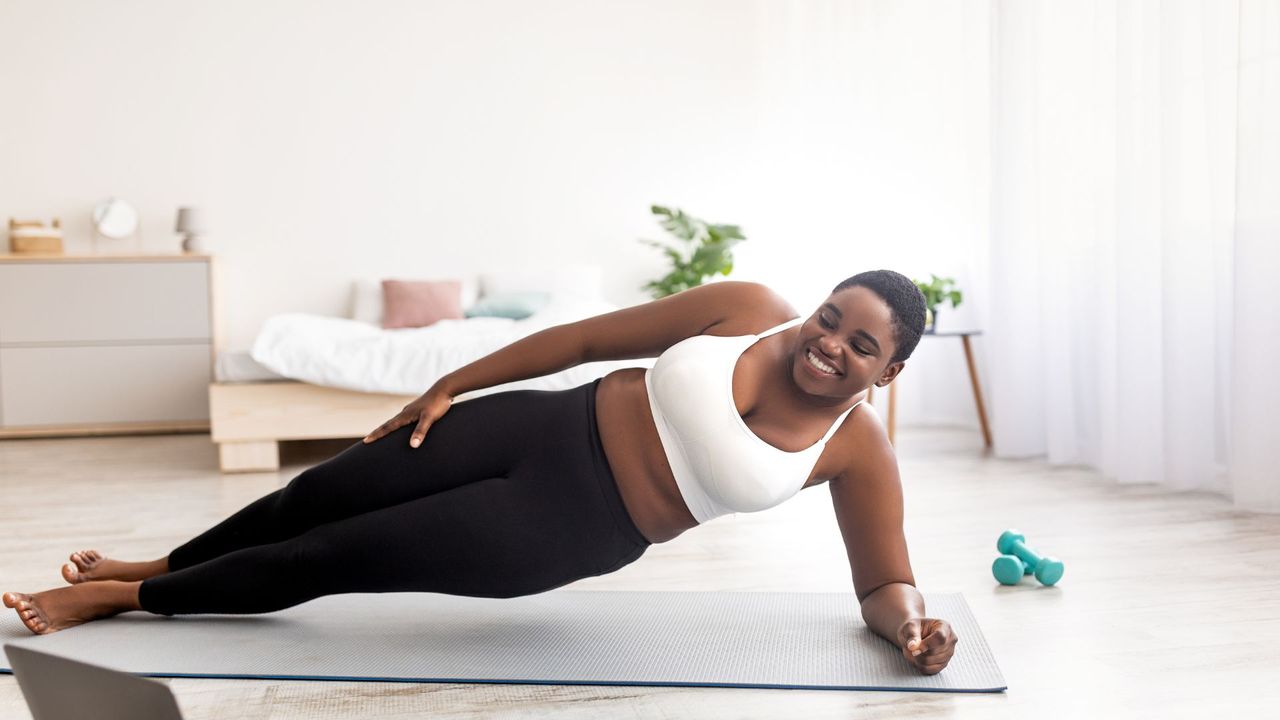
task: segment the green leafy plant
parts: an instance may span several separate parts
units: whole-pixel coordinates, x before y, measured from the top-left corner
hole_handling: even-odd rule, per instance
[[[954,278],[943,278],[931,273],[931,280],[926,282],[918,279],[913,279],[914,284],[919,288],[924,296],[927,310],[926,317],[926,332],[932,332],[936,326],[936,316],[939,306],[945,301],[949,301],[952,308],[958,307],[962,300],[962,293],[956,285]]]
[[[718,273],[727,277],[733,269],[732,247],[746,238],[737,225],[707,223],[680,210],[653,205],[650,210],[658,218],[661,226],[685,245],[685,250],[644,238],[639,241],[662,250],[672,262],[672,269],[665,277],[643,284],[642,289],[649,291],[655,300],[700,285],[708,277]]]

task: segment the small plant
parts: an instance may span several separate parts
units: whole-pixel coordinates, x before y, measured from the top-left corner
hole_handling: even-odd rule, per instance
[[[952,308],[958,307],[962,300],[962,292],[956,287],[954,278],[941,278],[931,273],[931,280],[927,282],[916,279],[912,279],[924,296],[926,304],[926,334],[935,331],[937,311],[942,302],[949,301]]]
[[[661,279],[647,283],[641,287],[650,292],[655,300],[702,284],[705,278],[718,273],[727,277],[733,268],[732,247],[745,239],[739,226],[707,223],[680,210],[653,205],[651,211],[659,220],[661,226],[690,249],[686,251],[645,238],[638,241],[661,249],[672,261],[673,269]]]

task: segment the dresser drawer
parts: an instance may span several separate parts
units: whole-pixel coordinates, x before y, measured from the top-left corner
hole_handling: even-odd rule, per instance
[[[92,423],[207,420],[209,416],[210,344],[112,346],[0,348],[0,424],[4,427]]]
[[[209,339],[210,331],[208,264],[204,262],[66,262],[48,263],[27,262],[0,265],[0,346],[30,342],[65,342],[126,341],[145,339]]]

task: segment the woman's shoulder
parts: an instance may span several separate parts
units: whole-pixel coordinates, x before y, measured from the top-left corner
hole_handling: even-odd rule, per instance
[[[886,428],[874,406],[864,399],[843,421],[840,428],[832,435],[827,447],[834,449],[835,461],[839,468],[839,473],[847,477],[853,477],[883,473],[886,469],[897,465],[895,448],[889,440]]]

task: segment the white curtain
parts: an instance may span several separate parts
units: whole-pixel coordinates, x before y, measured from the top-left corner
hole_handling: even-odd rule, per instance
[[[1090,465],[1114,480],[1224,493],[1241,509],[1280,512],[1280,262],[1280,0],[1092,0],[954,0],[934,3],[903,0],[758,0],[756,51],[761,89],[756,215],[748,219],[754,242],[742,252],[741,269],[794,295],[796,307],[809,307],[828,290],[814,279],[875,267],[959,275],[968,300],[960,313],[943,312],[942,320],[985,329],[976,347],[999,457],[1045,456],[1050,463]],[[972,402],[961,366],[942,344],[925,342],[904,372],[898,422],[973,420]]]
[[[1280,313],[1276,313],[1277,281],[1280,277],[1280,0],[1246,0],[1241,4],[1238,120],[1236,219],[1234,233],[1234,333],[1230,357],[1232,406],[1229,414],[1232,494],[1237,508],[1280,512],[1280,375],[1276,370],[1280,355]]]
[[[993,39],[989,374],[996,452],[1003,457],[1046,455],[1051,463],[1087,464],[1122,483],[1154,482],[1179,489],[1223,492],[1241,509],[1280,512],[1280,316],[1274,310],[1280,260],[1280,2],[1272,0],[1205,2],[999,2],[993,14]]]

